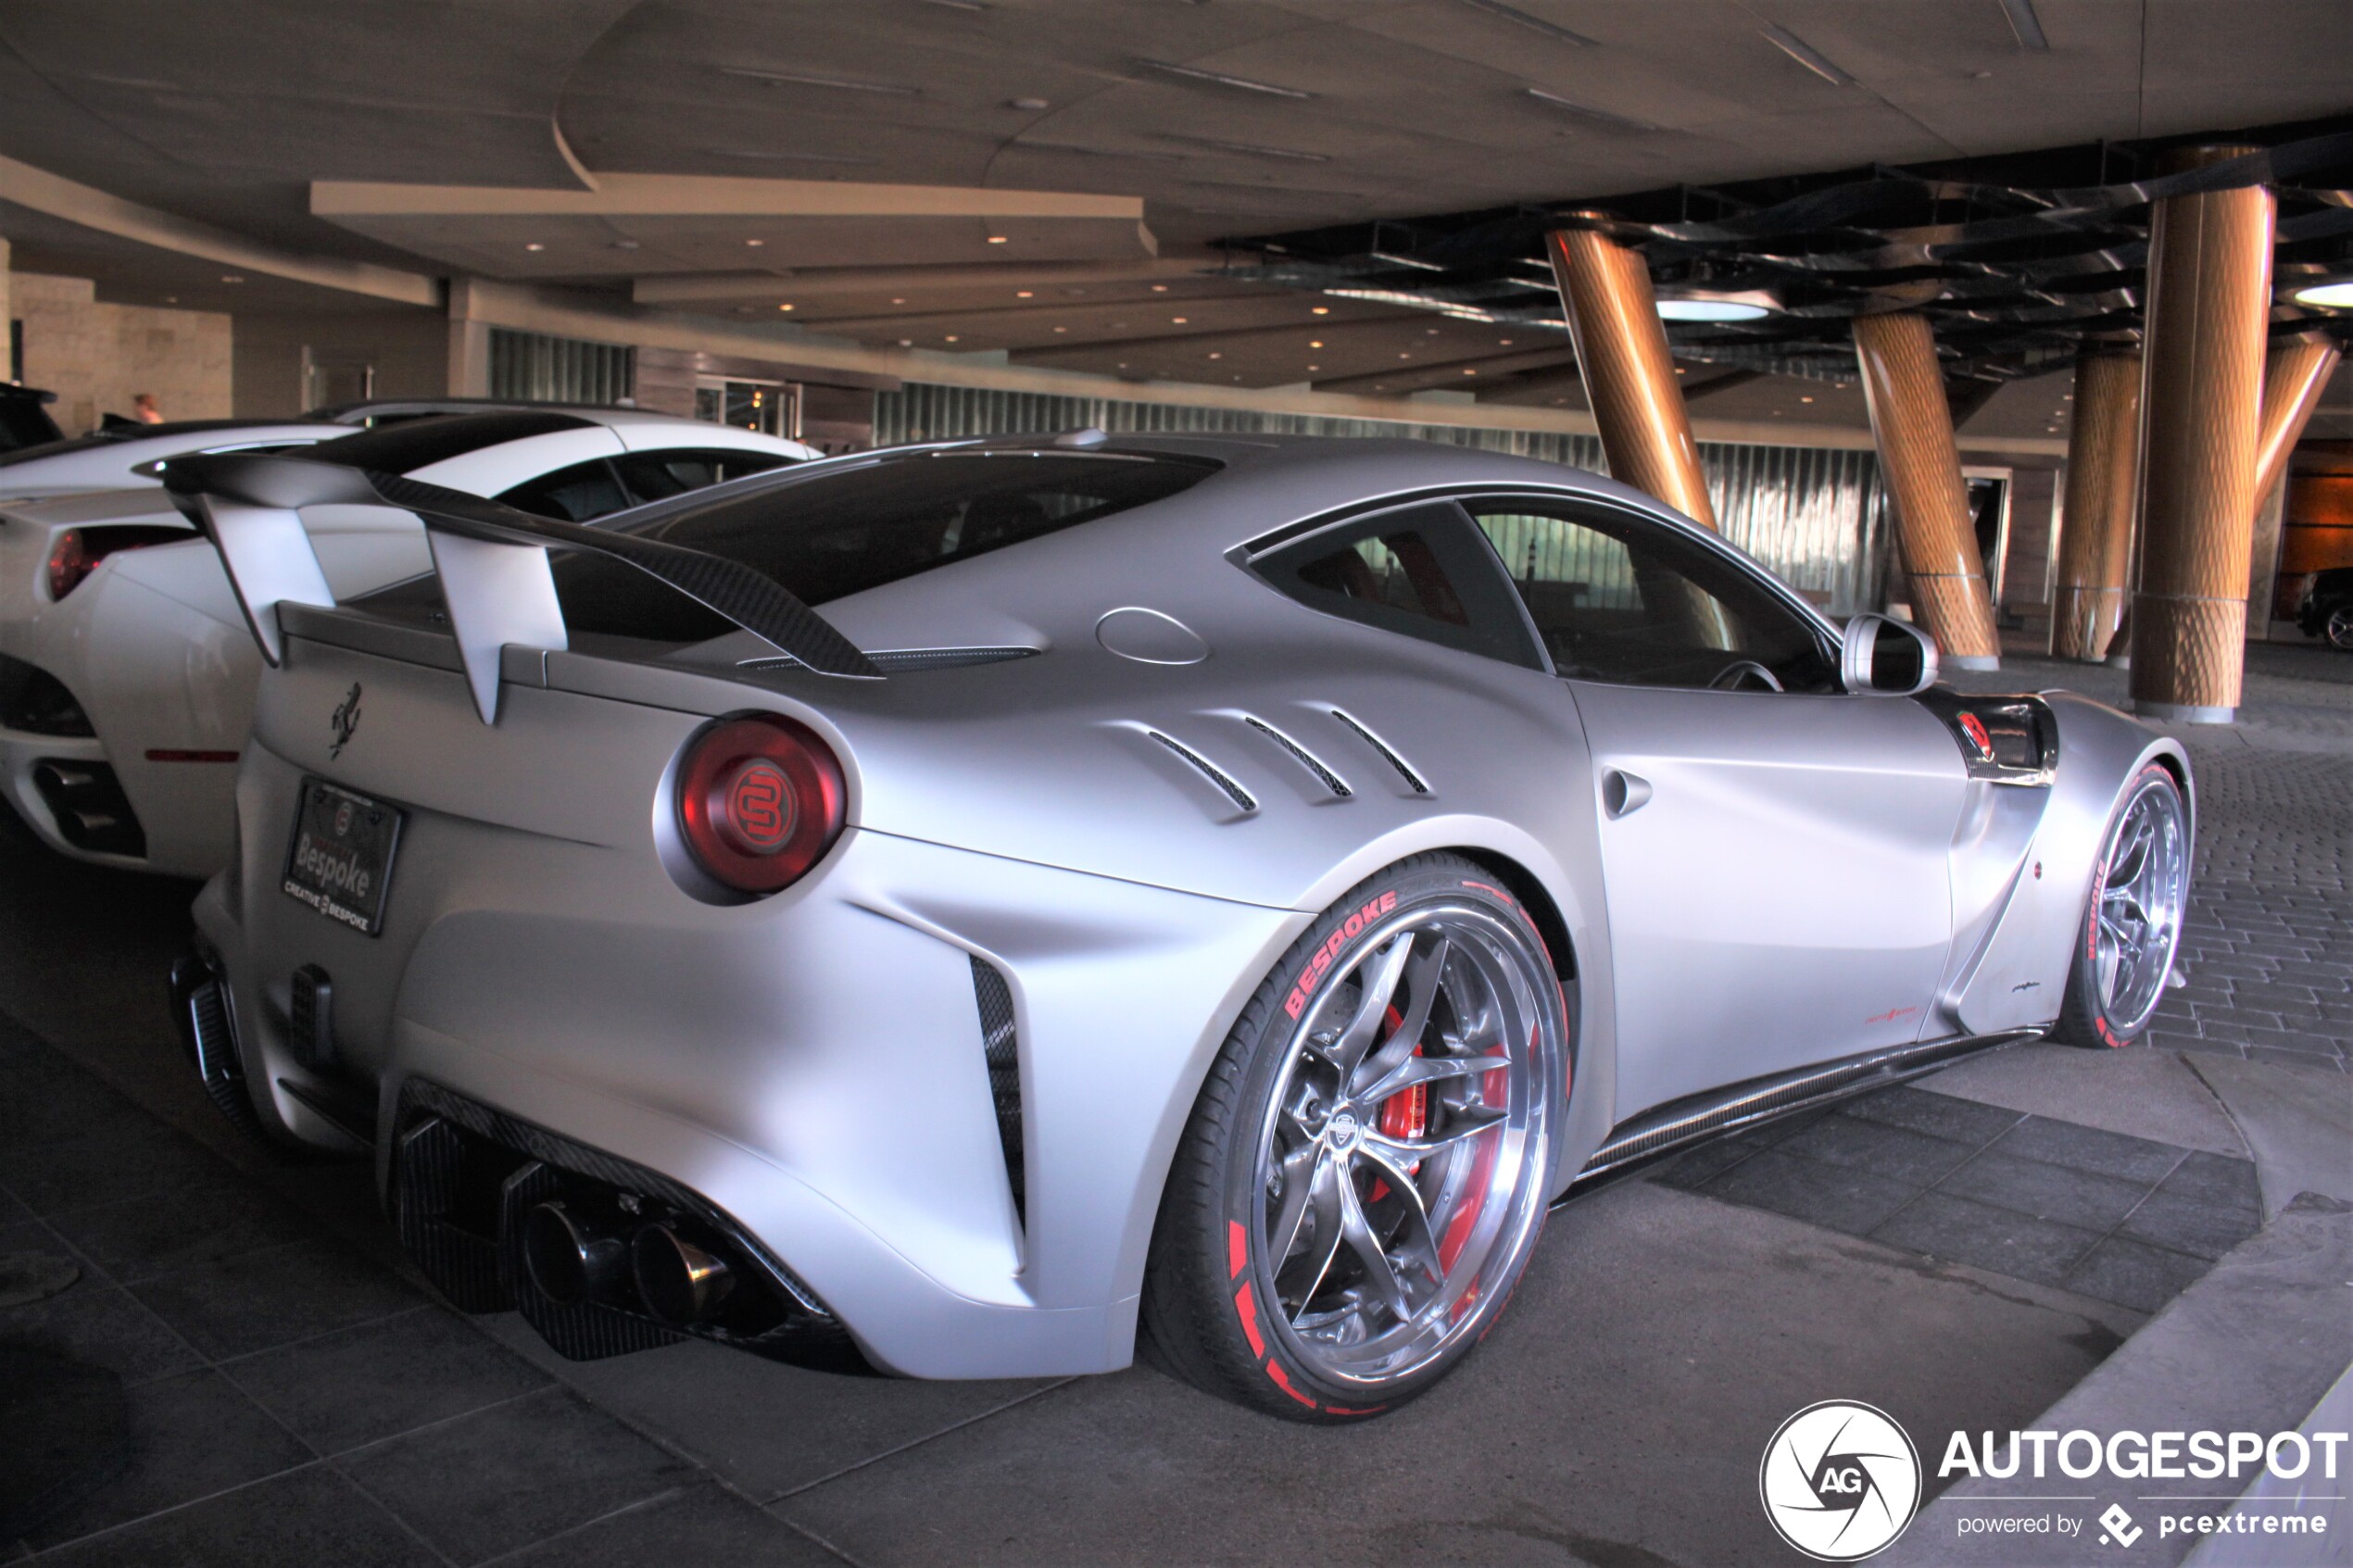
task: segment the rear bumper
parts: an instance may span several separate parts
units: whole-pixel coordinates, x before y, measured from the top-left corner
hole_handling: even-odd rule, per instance
[[[318,1106],[356,1092],[372,1108],[379,1172],[396,1211],[402,1180],[395,1152],[443,1095],[691,1197],[806,1287],[876,1368],[913,1376],[967,1378],[1088,1374],[1127,1365],[1159,1185],[1206,1065],[1255,982],[1306,918],[853,831],[811,884],[761,905],[720,910],[686,899],[630,852],[552,843],[414,811],[394,875],[385,934],[373,939],[334,926],[276,890],[280,834],[250,831],[242,897],[216,878],[196,903],[199,927],[222,955],[242,1060],[263,1112],[314,1143],[338,1139]],[[1020,1116],[1008,1141],[992,1091],[975,960],[1003,976],[1018,1036]],[[294,1048],[289,976],[312,964],[333,977],[333,1038]],[[283,784],[272,759],[243,786],[275,797]]]

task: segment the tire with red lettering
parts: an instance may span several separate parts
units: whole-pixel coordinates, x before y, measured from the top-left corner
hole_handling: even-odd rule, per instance
[[[2093,1048],[2121,1047],[2146,1030],[2171,973],[2186,909],[2192,851],[2189,821],[2179,784],[2167,766],[2150,761],[2127,784],[2113,810],[2094,874],[2055,1039]]]
[[[1337,1423],[1373,1415],[1419,1395],[1447,1374],[1494,1324],[1532,1251],[1549,1198],[1559,1118],[1566,1106],[1571,1039],[1559,979],[1535,922],[1491,872],[1454,854],[1424,854],[1362,883],[1314,923],[1259,986],[1210,1070],[1173,1165],[1154,1233],[1142,1307],[1144,1330],[1159,1362],[1205,1390],[1294,1421]]]

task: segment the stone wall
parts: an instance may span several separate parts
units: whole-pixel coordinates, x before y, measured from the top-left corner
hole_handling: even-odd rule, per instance
[[[109,412],[131,416],[135,394],[150,394],[167,420],[224,418],[232,414],[233,320],[227,314],[100,303],[89,280],[16,271],[10,278],[10,310],[24,325],[23,381],[58,394],[50,412],[69,436],[89,432]]]

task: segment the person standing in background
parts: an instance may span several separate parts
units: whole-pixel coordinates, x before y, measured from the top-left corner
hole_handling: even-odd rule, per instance
[[[152,394],[141,393],[133,395],[133,417],[139,422],[145,424],[158,424],[164,421],[164,416]]]

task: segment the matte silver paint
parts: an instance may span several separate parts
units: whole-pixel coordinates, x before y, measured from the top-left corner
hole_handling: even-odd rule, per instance
[[[1550,1186],[1561,1191],[1618,1123],[1681,1093],[1927,1038],[2051,1022],[2109,803],[2140,760],[2180,749],[2120,713],[2057,696],[2063,760],[2049,789],[1973,785],[1943,723],[1916,702],[1881,697],[1634,688],[1572,681],[1318,614],[1282,596],[1230,557],[1274,529],[1430,493],[1484,489],[1592,496],[1690,529],[1623,486],[1541,463],[1406,443],[1114,439],[1114,448],[1210,454],[1227,470],[1172,499],[825,605],[822,612],[863,648],[1037,647],[1038,657],[845,682],[775,664],[747,633],[655,659],[613,646],[504,648],[495,725],[483,723],[450,638],[342,610],[283,606],[284,665],[267,673],[238,784],[241,859],[199,898],[198,922],[225,958],[258,1109],[298,1137],[337,1137],[286,1084],[311,1082],[283,1044],[288,978],[307,962],[333,976],[340,1060],[377,1095],[382,1151],[403,1080],[413,1074],[661,1173],[708,1197],[789,1263],[885,1367],[918,1375],[980,1377],[1101,1371],[1126,1364],[1160,1186],[1205,1069],[1252,993],[1317,912],[1379,869],[1423,849],[1467,850],[1554,908],[1579,1029]],[[688,885],[667,832],[665,784],[681,750],[709,719],[755,709],[799,719],[837,752],[848,783],[848,831],[810,876],[774,897],[737,903]],[[339,928],[278,892],[296,788],[312,773],[409,810],[381,936]],[[1026,1223],[1014,1210],[990,1106],[971,959],[1005,975],[1017,1016],[1027,1177]],[[1098,640],[1105,613],[1133,608],[1181,622],[1212,652],[1192,664],[1138,663]],[[329,717],[355,680],[366,685],[368,721],[335,757]],[[1610,818],[1602,783],[1613,771],[1649,784],[1647,803]],[[1834,651],[1837,632],[1784,594]]]

